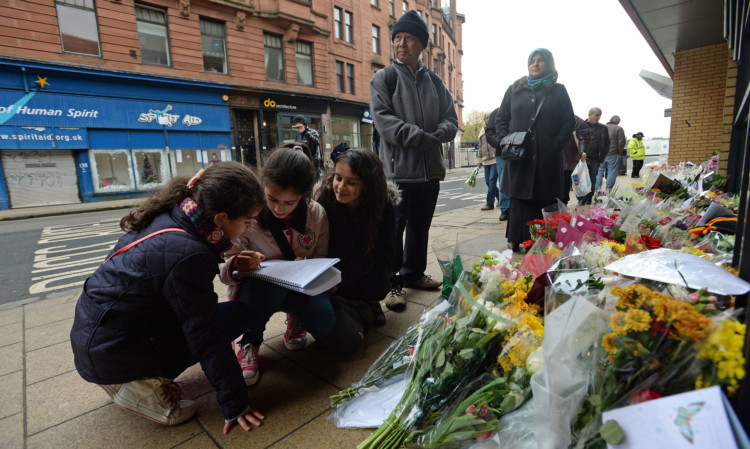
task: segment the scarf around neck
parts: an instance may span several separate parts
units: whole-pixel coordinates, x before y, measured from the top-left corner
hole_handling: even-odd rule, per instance
[[[198,205],[192,198],[188,197],[181,202],[180,207],[190,220],[197,230],[199,234],[205,238],[208,243],[220,253],[224,252],[231,248],[232,242],[226,235],[222,229],[213,222]]]

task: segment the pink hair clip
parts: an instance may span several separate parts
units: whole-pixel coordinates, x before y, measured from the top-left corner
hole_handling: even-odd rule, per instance
[[[192,188],[197,182],[201,177],[205,170],[201,169],[188,181],[187,186],[188,188]]]
[[[291,149],[296,150],[304,151],[304,150],[301,146],[297,145],[296,145]]]

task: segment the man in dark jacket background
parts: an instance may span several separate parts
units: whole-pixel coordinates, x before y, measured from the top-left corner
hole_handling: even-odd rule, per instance
[[[383,162],[386,177],[397,183],[402,199],[396,210],[396,236],[400,267],[394,267],[391,293],[386,300],[386,306],[393,310],[404,310],[405,298],[401,286],[423,289],[438,289],[442,283],[432,279],[424,273],[427,263],[428,236],[439,193],[439,182],[445,178],[445,168],[442,156],[442,143],[453,141],[456,134],[458,121],[453,99],[442,81],[418,59],[427,44],[429,35],[427,25],[415,11],[407,11],[393,26],[392,35],[395,57],[394,63],[378,71],[370,82],[370,107],[375,125],[380,137],[377,152]]]
[[[295,142],[299,142],[305,144],[309,149],[312,156],[313,156],[318,179],[322,175],[323,163],[323,158],[320,148],[319,135],[317,131],[308,127],[305,118],[301,116],[297,116],[293,118],[294,126],[298,129],[298,133],[295,137]]]
[[[580,159],[587,162],[590,178],[593,184],[596,178],[601,162],[605,160],[610,146],[609,132],[606,126],[599,122],[603,111],[599,107],[594,107],[589,110],[588,119],[586,120],[591,136],[589,148],[588,152],[582,154]],[[584,205],[591,204],[594,192],[593,187],[591,192],[585,196],[578,198],[579,204]]]
[[[562,155],[563,165],[563,177],[564,185],[561,200],[567,205],[570,199],[570,193],[572,186],[572,173],[581,158],[581,155],[588,152],[591,136],[589,129],[585,121],[581,118],[575,115],[575,126],[569,142],[563,149]]]
[[[623,128],[619,126],[620,118],[618,115],[613,115],[610,120],[606,125],[610,140],[609,150],[605,159],[600,166],[594,186],[594,188],[598,190],[602,184],[603,178],[606,177],[607,182],[606,187],[609,192],[614,186],[619,169],[620,156],[625,153],[626,139]]]

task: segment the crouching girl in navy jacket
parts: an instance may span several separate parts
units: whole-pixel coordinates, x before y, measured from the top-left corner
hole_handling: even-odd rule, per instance
[[[215,391],[225,419],[224,434],[236,421],[246,430],[262,424],[263,415],[249,407],[246,386],[229,343],[241,333],[249,316],[249,310],[241,303],[219,303],[212,284],[223,252],[231,247],[231,240],[241,235],[263,206],[262,188],[256,176],[247,168],[237,162],[222,162],[201,171],[193,178],[175,178],[164,191],[158,193],[121,220],[121,228],[128,233],[121,237],[109,257],[86,282],[77,304],[71,337],[76,369],[85,380],[98,384],[120,407],[163,424],[174,425],[190,419],[196,411],[196,403],[180,399],[180,389],[172,380],[198,361]]]

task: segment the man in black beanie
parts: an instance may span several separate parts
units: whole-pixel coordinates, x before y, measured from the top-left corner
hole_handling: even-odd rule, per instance
[[[396,210],[396,237],[398,266],[392,267],[393,273],[391,284],[392,291],[385,301],[388,308],[399,311],[405,308],[405,294],[401,287],[424,289],[439,289],[441,282],[431,279],[425,272],[427,261],[428,235],[439,192],[439,182],[444,179],[446,173],[442,153],[442,144],[453,140],[457,131],[457,116],[452,97],[439,77],[422,64],[420,56],[428,42],[428,27],[415,11],[408,11],[393,25],[392,38],[396,58],[392,64],[378,71],[370,82],[370,106],[376,131],[379,137],[375,150],[382,160],[387,178],[397,183],[402,199]]]

